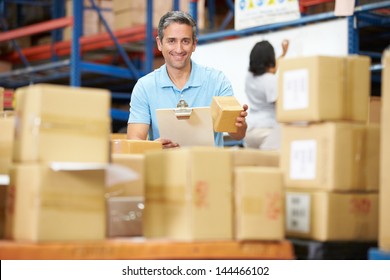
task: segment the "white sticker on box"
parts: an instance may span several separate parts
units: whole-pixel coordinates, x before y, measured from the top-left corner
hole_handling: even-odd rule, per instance
[[[310,195],[302,193],[290,193],[286,192],[286,227],[287,231],[299,232],[302,233],[309,233],[310,229]]]
[[[290,169],[289,178],[295,180],[312,180],[316,178],[316,166],[317,142],[314,140],[297,140],[291,142],[290,151]]]
[[[308,89],[309,77],[309,73],[307,69],[300,69],[294,70],[284,72],[283,77],[283,110],[295,110],[304,109],[309,106],[309,98]]]

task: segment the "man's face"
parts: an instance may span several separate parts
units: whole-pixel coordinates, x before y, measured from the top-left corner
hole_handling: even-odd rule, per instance
[[[168,67],[174,68],[179,70],[184,68],[189,65],[191,56],[196,47],[196,43],[193,39],[193,34],[191,26],[185,24],[171,23],[164,31],[164,36],[162,42],[157,36],[157,41],[158,49],[161,51],[166,63]]]

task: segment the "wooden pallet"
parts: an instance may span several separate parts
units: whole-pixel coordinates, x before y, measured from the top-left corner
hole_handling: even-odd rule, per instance
[[[269,259],[267,260],[280,259],[289,260],[294,259],[293,247],[290,241],[270,242],[260,241],[247,242],[227,241],[205,242],[178,242],[139,240],[134,239],[114,239],[98,242],[76,242],[24,243],[8,241],[0,241],[0,260],[12,259],[15,260],[39,259],[72,260],[106,260],[110,259],[115,260],[125,259],[129,260],[133,259],[165,259],[169,260],[174,259],[219,259]]]

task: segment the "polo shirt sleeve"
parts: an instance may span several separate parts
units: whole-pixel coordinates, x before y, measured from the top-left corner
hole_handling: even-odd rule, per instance
[[[234,94],[233,89],[231,83],[224,73],[220,71],[217,71],[217,75],[215,83],[215,85],[220,85],[219,96],[233,96]]]
[[[130,112],[129,116],[128,123],[138,123],[149,124],[150,126],[151,121],[151,117],[147,93],[143,84],[141,80],[139,80],[134,87],[132,92],[130,104]]]

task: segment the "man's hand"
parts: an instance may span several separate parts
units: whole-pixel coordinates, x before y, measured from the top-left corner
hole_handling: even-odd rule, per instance
[[[236,122],[235,124],[237,128],[237,132],[233,133],[229,133],[229,134],[232,138],[236,140],[240,140],[244,138],[246,134],[247,127],[246,118],[248,114],[247,112],[248,108],[248,105],[246,104],[243,105],[243,110],[241,111],[240,116],[236,118]]]
[[[165,149],[172,148],[177,148],[181,146],[177,143],[170,141],[172,140],[159,138],[153,141],[157,141],[161,143],[164,150]]]

